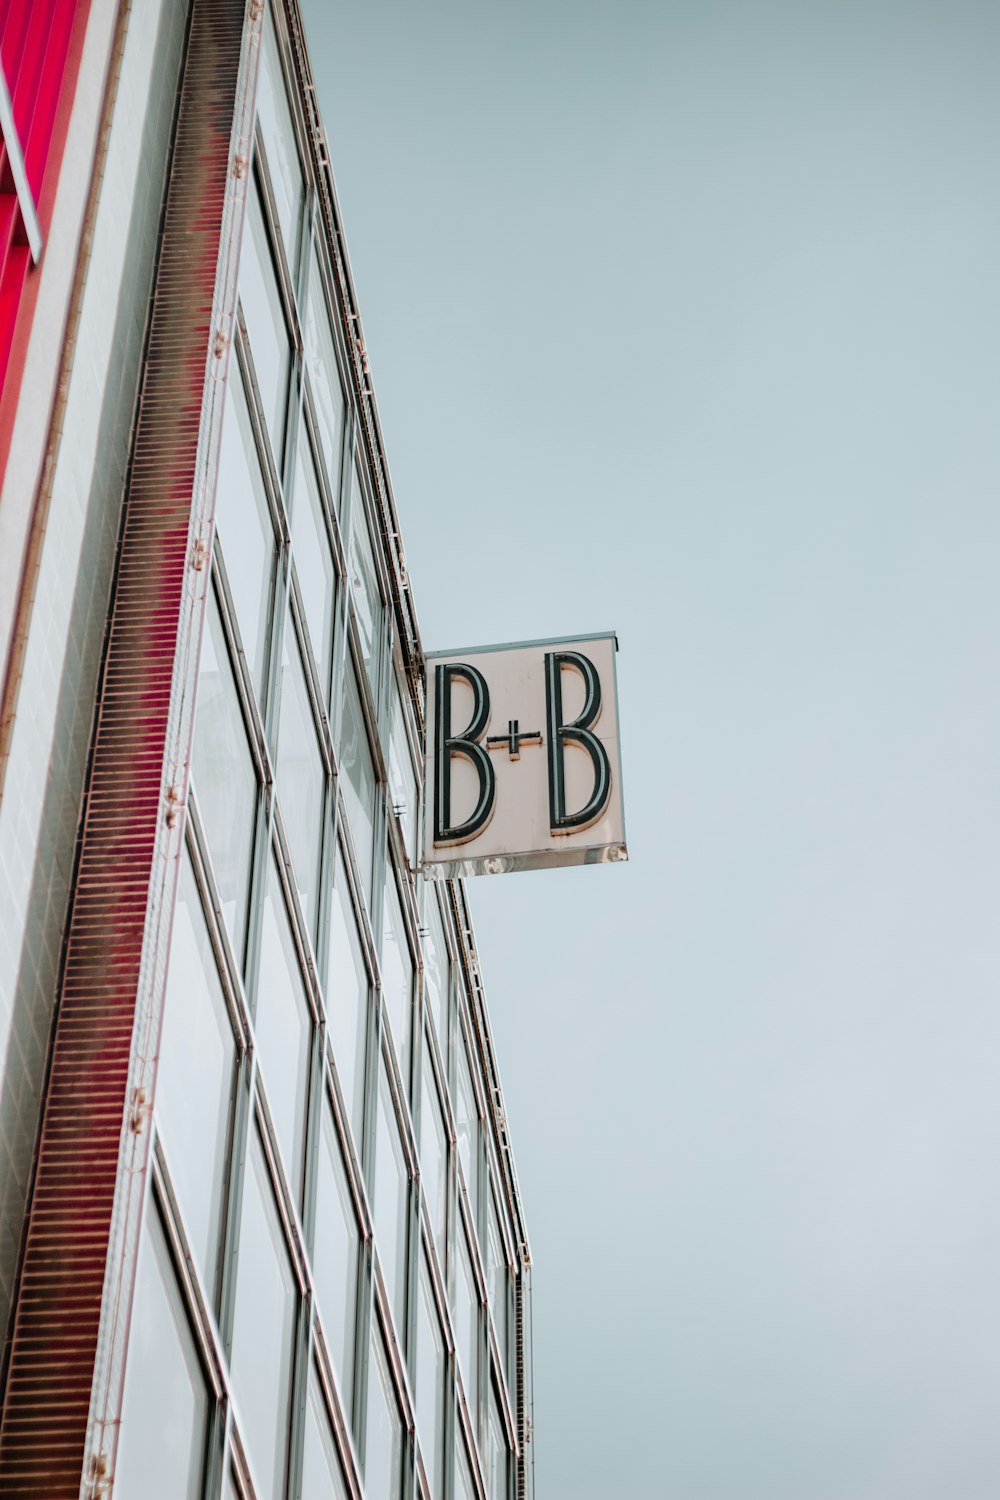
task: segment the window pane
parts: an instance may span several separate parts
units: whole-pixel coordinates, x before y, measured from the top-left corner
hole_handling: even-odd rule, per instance
[[[397,1500],[401,1489],[403,1449],[403,1433],[401,1416],[383,1340],[378,1327],[372,1327],[368,1374],[367,1427],[365,1450],[365,1500]]]
[[[313,1263],[319,1307],[327,1343],[340,1383],[344,1403],[350,1410],[354,1344],[359,1233],[356,1215],[330,1102],[325,1099],[318,1171],[315,1240]]]
[[[268,628],[275,555],[275,536],[258,457],[244,384],[237,359],[232,360],[221,443],[221,452],[216,504],[217,529],[225,561],[226,572],[237,615],[241,639],[257,692],[261,696],[268,641]]]
[[[264,22],[257,105],[278,217],[289,265],[294,267],[298,241],[299,210],[303,194],[303,181],[287,94],[285,88],[273,19],[268,9]]]
[[[428,884],[425,891],[426,933],[424,940],[425,988],[428,1009],[439,1045],[442,1059],[447,1067],[450,963],[437,896],[433,884]]]
[[[238,961],[242,962],[249,877],[256,810],[257,782],[249,750],[242,713],[225,643],[221,621],[214,595],[210,595],[202,645],[192,764],[201,822],[204,828],[219,897]]]
[[[349,661],[346,672],[340,750],[341,784],[365,895],[370,897],[374,846],[374,823],[375,777],[371,751],[363,718],[357,684],[352,666]]]
[[[300,1200],[312,1022],[304,983],[275,862],[271,856],[262,925],[260,968],[256,1005],[255,1030],[259,1059],[271,1112],[295,1199]]]
[[[417,804],[417,784],[405,729],[402,702],[397,688],[392,694],[392,716],[388,765],[392,806],[401,823],[405,846],[411,866],[416,866]]]
[[[360,1151],[362,1136],[365,1055],[369,1009],[369,980],[343,858],[338,848],[334,894],[331,906],[327,963],[326,1006],[329,1032],[341,1088],[356,1143]]]
[[[296,454],[294,498],[291,521],[294,560],[311,644],[325,695],[329,693],[334,607],[334,566],[307,432],[303,425]]]
[[[474,1483],[469,1458],[464,1440],[460,1433],[456,1430],[455,1448],[456,1458],[456,1471],[455,1492],[456,1500],[476,1500],[477,1493]]]
[[[491,1383],[491,1395],[488,1418],[487,1447],[487,1492],[491,1500],[508,1500],[508,1488],[509,1452],[505,1427],[496,1390]]]
[[[382,971],[382,990],[405,1089],[408,1089],[412,1015],[413,963],[395,880],[389,865],[387,872],[383,900]]]
[[[310,933],[315,931],[325,775],[303,668],[293,630],[289,620],[283,652],[280,713],[277,754],[277,789],[284,827],[293,862],[296,884]]]
[[[314,247],[311,256],[310,277],[305,335],[305,359],[330,487],[338,508],[340,504],[340,474],[345,405],[317,254]]]
[[[455,1333],[457,1351],[467,1403],[474,1423],[476,1418],[480,1335],[479,1330],[479,1299],[470,1251],[464,1230],[460,1225],[456,1233],[457,1265],[454,1292]]]
[[[384,1059],[380,1061],[376,1146],[374,1204],[375,1235],[385,1283],[397,1330],[401,1333],[404,1325],[406,1286],[407,1214],[408,1172]]]
[[[444,1437],[444,1400],[445,1346],[427,1263],[421,1255],[417,1317],[416,1403],[420,1445],[429,1486],[433,1500],[439,1500],[442,1492],[442,1461]]]
[[[429,1057],[425,1054],[422,1072],[422,1086],[420,1140],[421,1175],[442,1271],[446,1265],[445,1255],[447,1200],[447,1136],[436,1084]]]
[[[355,467],[352,509],[349,572],[351,596],[355,610],[364,663],[373,691],[377,692],[378,674],[384,610],[366,517],[366,509],[359,478]]]
[[[155,1203],[149,1202],[145,1215],[127,1354],[125,1389],[115,1473],[115,1500],[197,1500],[201,1496],[209,1409],[208,1393]]]
[[[336,1445],[316,1371],[311,1369],[305,1429],[301,1494],[304,1500],[347,1500],[348,1493]]]
[[[296,1290],[291,1266],[258,1135],[252,1130],[244,1190],[242,1220],[239,1245],[232,1357],[232,1378],[238,1405],[241,1433],[252,1463],[258,1500],[276,1500],[283,1493],[287,1431],[289,1419],[290,1371],[296,1308]]]
[[[497,1210],[491,1190],[488,1194],[489,1206],[487,1233],[487,1281],[488,1293],[498,1343],[505,1362],[507,1354],[507,1265]]]
[[[458,1149],[464,1171],[466,1188],[471,1212],[478,1234],[479,1230],[479,1206],[480,1154],[479,1121],[469,1062],[460,1027],[457,1054],[456,1093],[454,1103]]]
[[[283,446],[283,428],[290,353],[288,332],[259,191],[254,183],[248,196],[247,214],[241,250],[239,290],[241,303],[249,337],[255,375],[270,433],[272,449],[276,465],[280,471]]]
[[[236,1047],[222,987],[189,857],[185,854],[182,861],[171,943],[155,1096],[158,1125],[163,1134],[175,1191],[191,1245],[211,1305],[215,1308],[222,1205],[229,1162],[230,1115],[236,1060]]]

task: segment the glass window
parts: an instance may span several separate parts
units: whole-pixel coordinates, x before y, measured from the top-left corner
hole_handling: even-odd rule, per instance
[[[292,507],[291,528],[294,561],[311,644],[325,695],[329,693],[335,590],[335,573],[321,497],[306,429],[303,424],[296,453],[294,502]]]
[[[300,207],[303,195],[303,179],[290,108],[284,82],[277,37],[272,16],[268,8],[264,23],[257,100],[257,107],[279,222],[289,264],[293,267],[297,250]]]
[[[259,190],[254,182],[248,196],[246,223],[242,242],[239,284],[240,300],[249,336],[255,376],[270,434],[275,463],[280,471],[283,448],[283,432],[290,357],[289,336]]]
[[[421,1255],[417,1314],[416,1405],[421,1452],[432,1500],[440,1500],[443,1488],[443,1462],[445,1383],[445,1346],[428,1266],[425,1258]]]
[[[498,1214],[492,1190],[488,1193],[489,1207],[487,1230],[487,1283],[489,1300],[492,1311],[498,1344],[505,1362],[507,1354],[507,1296],[508,1268]]]
[[[189,1242],[211,1305],[215,1307],[222,1206],[225,1194],[236,1047],[221,983],[189,856],[185,853],[182,859],[170,950],[155,1097],[158,1124],[163,1133],[173,1185],[183,1215]]]
[[[277,753],[277,788],[283,823],[293,863],[296,884],[310,933],[314,933],[317,907],[320,848],[322,835],[325,774],[303,667],[294,635],[289,622],[283,650],[280,712]]]
[[[358,688],[352,664],[348,663],[346,671],[340,749],[341,784],[363,887],[366,896],[370,896],[374,847],[374,811],[376,782],[370,746],[362,713]]]
[[[327,958],[326,1006],[328,1027],[341,1088],[355,1140],[359,1148],[362,1138],[363,1105],[367,1033],[369,1013],[369,978],[343,856],[338,847],[334,890],[331,909]]]
[[[255,1031],[260,1063],[274,1124],[296,1201],[300,1200],[312,1024],[312,1017],[275,860],[272,854],[263,913],[259,978],[256,1004]]]
[[[384,607],[371,543],[361,482],[355,465],[352,508],[349,568],[350,592],[353,601],[364,663],[374,693],[377,694],[381,642],[384,625]]]
[[[475,1423],[477,1399],[480,1335],[479,1318],[479,1298],[470,1250],[464,1229],[460,1226],[456,1234],[457,1256],[457,1270],[454,1289],[455,1335],[458,1357],[468,1407]]]
[[[406,1296],[407,1214],[408,1172],[386,1066],[383,1058],[380,1062],[377,1119],[374,1199],[375,1232],[383,1276],[398,1331],[403,1331]]]
[[[460,1432],[456,1426],[455,1447],[456,1462],[455,1469],[456,1479],[454,1492],[457,1500],[477,1500],[477,1491],[474,1483],[470,1461],[465,1442]]]
[[[447,1067],[448,1051],[448,1034],[450,961],[436,892],[432,883],[425,888],[426,934],[424,939],[425,987],[427,1006],[438,1041],[442,1058]]]
[[[411,866],[417,863],[416,843],[418,822],[418,803],[417,784],[404,723],[404,710],[398,688],[392,694],[392,714],[388,768],[392,806],[401,823],[405,847]]]
[[[319,1158],[316,1209],[315,1244],[313,1263],[318,1301],[328,1348],[341,1384],[345,1406],[350,1407],[354,1344],[359,1234],[357,1219],[330,1101],[325,1099]]]
[[[305,333],[305,361],[330,488],[338,507],[340,500],[340,477],[345,408],[342,383],[339,374],[334,342],[316,250],[314,246],[311,255],[310,276]]]
[[[319,1381],[314,1368],[310,1373],[304,1442],[301,1494],[304,1500],[347,1500],[348,1493],[340,1459]]]
[[[377,1326],[372,1326],[368,1373],[367,1426],[365,1449],[365,1500],[397,1500],[401,1489],[403,1458],[403,1429],[400,1410],[383,1338]]]
[[[126,1363],[124,1397],[115,1472],[115,1497],[119,1500],[197,1500],[201,1497],[209,1410],[208,1391],[176,1279],[164,1233],[154,1202],[150,1202],[145,1213]]]
[[[479,1225],[480,1140],[479,1119],[469,1062],[464,1040],[460,1035],[457,1050],[457,1084],[454,1105],[458,1148],[463,1168],[470,1210],[478,1233]]]
[[[243,1440],[253,1467],[258,1500],[277,1500],[283,1493],[289,1412],[291,1359],[295,1329],[296,1285],[259,1137],[254,1129],[251,1134],[243,1198],[242,1219],[238,1252],[237,1279],[231,1366]]]
[[[390,863],[384,887],[383,902],[382,962],[381,966],[382,992],[397,1053],[404,1089],[408,1091],[412,1018],[413,962],[395,879],[392,875]]]
[[[275,534],[259,461],[245,388],[238,360],[232,360],[222,432],[216,507],[217,529],[225,560],[226,573],[235,607],[243,647],[257,693],[261,697],[268,642],[268,629],[275,560]]]
[[[488,1416],[486,1476],[489,1500],[508,1500],[509,1486],[509,1452],[506,1429],[501,1412],[499,1398],[495,1386],[491,1385],[491,1396]]]
[[[242,961],[258,784],[250,754],[242,712],[229,660],[221,619],[214,595],[210,594],[202,646],[192,762],[199,811],[208,845],[217,891],[238,961]]]
[[[420,1132],[420,1158],[421,1176],[442,1272],[445,1267],[447,1196],[447,1136],[438,1092],[429,1057],[425,1054],[423,1065]]]

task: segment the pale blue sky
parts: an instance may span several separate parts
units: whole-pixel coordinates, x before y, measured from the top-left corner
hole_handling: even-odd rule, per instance
[[[469,885],[535,1257],[537,1500],[992,1500],[1000,1490],[1000,894],[998,489],[1000,485],[1000,8],[976,3],[598,3],[303,2],[424,641],[429,648],[617,628],[630,865],[485,879]]]

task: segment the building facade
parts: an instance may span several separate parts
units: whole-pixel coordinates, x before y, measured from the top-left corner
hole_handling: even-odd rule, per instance
[[[464,885],[423,879],[418,870],[425,704],[421,647],[330,166],[295,0],[94,0],[71,11],[76,62],[61,73],[67,138],[41,245],[17,400],[0,407],[5,455],[0,536],[6,546],[0,832],[0,1311],[6,1320],[0,1424],[0,1494],[44,1497],[503,1500],[531,1496],[530,1255]]]

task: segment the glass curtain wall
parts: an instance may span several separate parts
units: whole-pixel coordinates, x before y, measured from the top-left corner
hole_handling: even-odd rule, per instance
[[[200,668],[186,842],[181,861],[154,1111],[154,1145],[126,1381],[115,1500],[158,1495],[283,1500],[363,1493],[372,1500],[444,1500],[475,1492],[474,1472],[491,1500],[512,1500],[515,1440],[512,1375],[514,1241],[488,1127],[487,1101],[448,893],[415,874],[421,779],[416,704],[394,633],[385,536],[351,390],[330,254],[318,213],[282,10],[264,11],[256,139],[242,249],[238,315],[223,429],[209,603]],[[159,1425],[162,1383],[148,1376],[153,1365],[168,1372],[173,1416]]]

